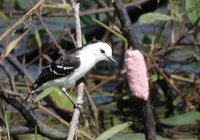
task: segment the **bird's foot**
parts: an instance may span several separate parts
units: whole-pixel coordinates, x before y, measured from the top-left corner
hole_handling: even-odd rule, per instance
[[[23,103],[28,101],[28,98],[29,100],[32,94],[38,92],[36,91],[32,91],[30,92],[29,92],[27,96],[26,95],[25,99],[22,100],[22,104]]]
[[[79,103],[75,103],[69,95],[66,90],[66,88],[62,88],[62,92],[64,93],[74,106],[74,110],[75,108],[78,109],[81,113],[81,107],[79,106],[83,104]]]
[[[77,103],[75,104],[74,105],[74,109],[78,109],[80,112],[81,113],[82,112],[81,109],[80,105],[83,105],[81,103]]]

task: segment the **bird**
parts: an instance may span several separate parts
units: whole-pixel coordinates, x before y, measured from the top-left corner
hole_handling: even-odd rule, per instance
[[[45,89],[47,87],[52,86],[56,86],[63,87],[66,89],[68,89],[75,85],[76,85],[77,81],[78,81],[84,77],[87,72],[95,66],[98,62],[103,61],[110,61],[115,64],[118,64],[115,60],[112,55],[112,48],[106,42],[98,41],[97,42],[91,43],[88,44],[80,48],[76,48],[66,53],[55,61],[51,63],[45,67],[44,68],[39,76],[32,86],[32,92]]]

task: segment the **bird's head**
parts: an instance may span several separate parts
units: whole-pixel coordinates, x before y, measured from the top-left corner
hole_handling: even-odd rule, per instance
[[[99,41],[99,42],[92,44],[93,49],[93,53],[95,54],[99,61],[106,60],[106,61],[110,61],[116,64],[118,63],[114,60],[114,59],[112,55],[112,50],[111,48],[107,43]]]

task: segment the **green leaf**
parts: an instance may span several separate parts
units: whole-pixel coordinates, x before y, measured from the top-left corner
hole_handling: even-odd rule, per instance
[[[37,127],[36,125],[35,128],[35,140],[38,140]]]
[[[23,134],[17,135],[17,138],[20,140],[36,140],[35,134],[31,133],[32,134]],[[38,134],[37,139],[38,140],[49,140],[49,138],[42,136]]]
[[[110,139],[111,140],[145,140],[145,136],[144,133],[130,133],[122,134],[124,133],[119,133],[117,134]],[[156,140],[171,140],[169,139],[165,138],[158,135],[156,135]]]
[[[70,109],[72,110],[74,107],[70,100],[69,100],[65,94],[60,91],[60,93],[58,93],[54,92],[50,95],[55,103],[61,108],[67,109],[65,108]],[[68,93],[74,102],[75,100],[76,102],[76,98],[74,94],[70,94],[68,91]]]
[[[39,32],[37,28],[35,28],[35,37],[39,48],[42,46],[41,39]]]
[[[197,120],[200,120],[200,112],[196,111],[191,111],[180,115],[178,115],[171,117],[161,120],[161,123],[168,125],[173,125],[171,126],[178,125],[186,125],[197,124]]]
[[[189,19],[192,23],[194,23],[199,19],[200,15],[199,12],[200,14],[200,0],[184,0],[184,2],[185,10]]]
[[[4,116],[5,122],[7,133],[7,140],[11,140],[9,126],[7,116],[5,111]]]
[[[133,122],[128,122],[118,125],[115,126],[105,131],[96,138],[96,140],[105,140],[110,138],[114,135],[123,130],[133,124],[131,123]]]
[[[36,97],[35,102],[39,101],[44,98],[48,95],[52,93],[57,93],[57,94],[61,92],[57,87],[51,86],[53,87],[49,87],[47,88],[41,93]]]
[[[179,104],[184,102],[184,100],[181,96],[177,96],[173,101],[173,105],[176,106]]]
[[[125,100],[129,100],[130,98],[130,96],[129,95],[125,95],[125,97],[124,95],[122,99]]]
[[[82,17],[80,17],[81,22],[88,26],[90,26],[94,24],[94,22],[90,17],[86,16]],[[81,12],[86,11],[88,10],[84,8],[83,5],[80,5],[80,10]]]
[[[22,10],[23,11],[24,9],[21,6],[20,4],[23,4],[21,3],[19,4],[19,2],[18,1],[14,1],[14,8],[15,10],[19,10],[19,11]],[[23,3],[24,4],[24,3]]]
[[[154,74],[150,76],[151,83],[152,82],[154,82],[158,80],[158,74]]]
[[[147,24],[152,23],[158,20],[159,21],[164,21],[173,20],[174,18],[174,17],[167,15],[159,13],[146,13],[148,14],[144,14],[139,17],[138,22],[141,24]]]
[[[9,23],[9,19],[1,10],[0,13],[0,17],[4,23],[8,24]]]
[[[164,78],[162,76],[157,74],[154,74],[150,76],[151,83],[152,82],[154,82],[158,80],[162,80]]]

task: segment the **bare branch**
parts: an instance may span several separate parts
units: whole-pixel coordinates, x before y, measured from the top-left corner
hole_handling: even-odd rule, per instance
[[[78,120],[80,115],[80,111],[77,109],[75,109],[73,115],[70,128],[68,133],[68,137],[67,140],[73,140],[74,138],[74,136],[77,131],[77,127],[79,122]],[[80,83],[77,87],[78,88],[77,95],[77,99],[76,103],[79,104],[83,102],[82,97],[83,99],[83,95],[84,83]]]
[[[54,139],[64,139],[66,136],[67,135],[57,130],[42,123],[38,121],[37,120],[34,115],[29,112],[31,111],[29,111],[14,97],[10,96],[4,92],[0,91],[0,98],[1,98],[6,102],[12,106],[21,113],[24,118],[27,122],[27,124],[31,126],[31,128],[33,128],[34,129],[36,125],[38,128],[38,133],[44,136]],[[49,133],[50,132],[52,133]]]
[[[82,47],[82,43],[81,30],[80,20],[79,13],[79,3],[76,4],[74,0],[70,0],[74,13],[75,20],[76,24],[76,35],[77,47]],[[77,128],[79,116],[80,116],[80,112],[79,110],[75,108],[72,119],[71,124],[69,131],[67,140],[73,140],[74,138],[75,133]],[[82,102],[84,87],[84,82],[83,84],[82,82],[78,84],[77,89],[78,87],[77,94],[77,99],[76,103],[77,105],[81,105],[83,101]]]
[[[76,37],[77,45],[78,49],[80,47],[82,47],[82,40],[81,27],[80,23],[79,10],[79,3],[76,4],[74,0],[70,0],[72,7],[74,11],[74,14],[76,26]]]
[[[113,6],[114,6],[117,13],[118,17],[120,20],[122,26],[122,30],[125,36],[128,40],[129,44],[131,45],[133,49],[136,49],[141,50],[141,48],[135,34],[133,30],[132,24],[130,18],[129,18],[127,10],[126,10],[122,1],[123,0],[113,0]],[[151,105],[150,99],[149,97],[147,101],[143,101],[143,114],[144,120],[145,134],[146,140],[155,140],[156,138],[156,136],[155,123]]]
[[[16,88],[15,80],[13,75],[10,71],[8,67],[2,62],[0,66],[5,72],[7,75],[9,79],[9,82],[12,90],[15,92],[17,91]]]

